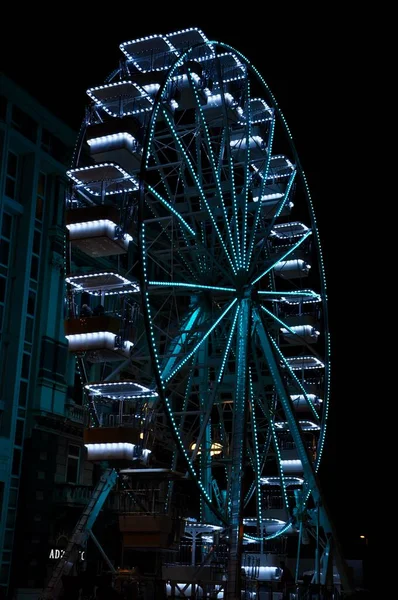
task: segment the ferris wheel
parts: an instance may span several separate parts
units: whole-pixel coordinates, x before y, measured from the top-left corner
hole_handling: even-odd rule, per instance
[[[70,351],[75,351],[92,421],[84,436],[90,461],[107,460],[118,469],[132,464],[144,470],[160,456],[173,472],[186,472],[198,488],[198,521],[229,532],[228,590],[237,591],[243,540],[262,543],[301,530],[303,511],[321,503],[317,475],[325,440],[329,398],[330,358],[326,289],[320,242],[310,192],[286,122],[270,89],[256,68],[238,51],[228,45],[208,40],[201,30],[194,28],[168,34],[150,36],[120,44],[125,59],[104,84],[89,89],[90,106],[77,143],[73,167],[68,172],[72,185],[67,207],[69,312],[65,327]],[[166,504],[172,502],[173,484],[168,482]],[[322,523],[328,533],[331,528],[327,514]],[[99,307],[86,299],[97,297]]]

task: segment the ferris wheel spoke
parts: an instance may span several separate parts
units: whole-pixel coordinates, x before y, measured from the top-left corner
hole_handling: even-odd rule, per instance
[[[225,204],[219,173],[219,168],[216,162],[209,131],[203,112],[199,99],[197,91],[193,81],[191,72],[189,70],[189,76],[190,84],[195,96],[198,111],[205,143],[207,150],[207,154],[212,170],[215,181],[218,194],[218,198],[221,204],[224,220],[224,226],[226,230],[235,265],[238,263],[237,258],[235,245],[232,236],[232,232],[229,223],[229,218]]]
[[[275,267],[277,263],[283,261],[288,256],[292,253],[312,234],[312,230],[308,230],[299,240],[284,253],[276,259],[272,260],[270,265],[253,281],[253,285],[255,284],[266,275]]]
[[[190,289],[203,290],[207,290],[217,292],[222,292],[227,293],[236,292],[235,288],[231,288],[215,286],[211,286],[196,284],[191,284],[182,282],[170,281],[171,282],[163,281],[148,281],[148,285],[156,287],[160,287],[180,289],[182,291]]]
[[[269,237],[277,219],[280,215],[286,205],[297,171],[295,169],[291,175],[286,189],[283,196],[280,200],[270,222],[263,235],[263,243],[260,245],[252,262],[253,268],[254,268],[261,253],[264,244],[265,244]],[[266,180],[265,176],[261,186],[261,191],[259,197],[259,205],[257,208],[256,223],[252,231],[252,237],[249,250],[248,262],[250,263],[251,258],[254,248],[255,236],[258,224],[258,216],[260,213],[259,209],[261,206],[261,200]]]
[[[255,396],[253,386],[252,372],[249,369],[249,402],[251,425],[252,429],[253,451],[254,469],[256,490],[257,512],[257,523],[258,533],[260,533],[262,516],[263,513],[262,509],[261,478],[261,460],[259,448],[257,427],[255,407]]]
[[[277,394],[281,403],[290,433],[292,435],[304,473],[309,482],[311,488],[317,488],[314,468],[308,455],[307,450],[303,441],[300,429],[292,408],[290,399],[278,364],[276,360],[272,345],[267,334],[260,316],[256,310],[254,310],[256,329],[267,363],[274,380]],[[274,427],[273,420],[270,425]]]
[[[209,419],[211,415],[214,403],[219,390],[219,386],[221,382],[226,363],[229,355],[232,341],[235,331],[239,310],[239,306],[237,304],[231,327],[230,323],[225,322],[225,331],[230,326],[230,329],[225,351],[222,360],[217,380],[208,400],[208,403],[205,415],[199,432],[196,446],[193,453],[192,460],[195,459],[201,443],[203,435]],[[225,434],[225,427],[224,432]]]
[[[201,181],[194,167],[174,126],[166,110],[163,108],[163,113],[171,132],[188,168],[192,178],[195,182],[200,197],[209,215],[215,232],[224,251],[226,257],[235,275],[236,273],[236,268],[231,258],[224,240],[203,189]]]
[[[237,196],[235,184],[235,173],[231,148],[230,126],[228,122],[227,113],[224,94],[221,95],[223,113],[224,115],[224,124],[221,139],[221,143],[219,155],[218,171],[221,172],[221,166],[225,153],[227,163],[224,167],[228,184],[229,192],[232,204],[232,221],[235,240],[236,253],[238,262],[238,267],[241,267],[241,255],[239,230],[238,209]]]
[[[194,327],[201,316],[200,308],[196,308],[181,324],[182,334],[170,344],[169,351],[172,351],[172,355],[161,368],[161,379],[166,382],[171,377],[170,374],[174,367],[180,354],[185,346]]]
[[[235,298],[227,307],[206,332],[195,346],[188,354],[179,364],[177,364],[171,373],[168,373],[166,377],[163,377],[164,381],[167,382],[173,377],[190,358],[194,354],[195,354],[200,347],[211,333],[217,326],[222,320],[232,307],[237,301]]]
[[[257,402],[266,418],[270,434],[268,449],[270,444],[274,447],[276,458],[278,472],[281,483],[283,494],[284,503],[285,507],[288,507],[288,503],[287,494],[286,484],[283,471],[281,462],[281,458],[278,441],[275,425],[275,406],[273,406],[271,410],[267,402],[262,402],[258,396]],[[259,318],[256,314],[253,319],[257,323]],[[265,329],[263,333],[265,336]]]
[[[269,451],[272,438],[271,429],[272,428],[268,427],[264,443],[262,452],[260,454],[260,467],[259,471],[262,475],[269,453]],[[256,480],[253,480],[246,494],[244,501],[244,507],[246,508],[250,501],[254,493],[257,489],[257,484]],[[258,401],[256,398],[256,404]]]
[[[275,340],[270,335],[269,339],[276,352],[279,356],[283,364],[284,368],[286,368],[292,380],[297,386],[303,395],[313,415],[317,422],[320,422],[320,417],[315,407],[303,385],[292,369],[287,360],[279,348]]]
[[[153,151],[152,154],[159,171],[162,184],[164,187],[169,200],[168,201],[172,206],[174,194],[172,192],[169,181],[170,173],[166,175],[164,166],[158,156],[157,152]],[[181,229],[182,239],[184,239],[186,248],[188,249],[191,262],[196,264],[199,271],[203,270],[198,253],[197,236],[196,237],[195,246],[193,247],[190,239],[187,238],[187,232],[185,227]],[[174,169],[178,170],[178,177],[175,185],[177,193],[178,183],[181,179],[185,188],[188,186],[181,170],[181,164],[177,163]],[[177,252],[180,257],[187,266],[189,271],[193,274],[193,270],[182,256],[180,248]],[[188,235],[191,235],[189,231]]]
[[[235,574],[235,561],[239,561],[239,554],[242,542],[243,532],[241,526],[242,510],[243,506],[242,499],[241,479],[246,420],[247,396],[247,380],[248,340],[250,328],[251,312],[251,307],[249,299],[242,299],[240,305],[236,351],[236,374],[234,400],[234,420],[231,444],[231,464],[229,490],[230,516],[230,532],[229,539],[231,560],[228,566],[228,576],[230,581],[234,581]]]
[[[283,321],[277,317],[277,316],[262,305],[260,305],[260,308],[269,316],[285,329],[298,338],[302,337],[301,336],[291,328]]]
[[[220,384],[222,380],[224,372],[230,352],[231,348],[232,340],[235,333],[236,326],[239,313],[239,305],[237,305],[229,334],[228,339],[225,350],[222,360],[217,380],[217,383]]]
[[[244,206],[242,222],[242,246],[241,263],[243,268],[247,271],[246,256],[247,233],[248,223],[248,203],[249,185],[251,180],[250,171],[250,156],[251,152],[250,148],[251,138],[251,120],[250,87],[250,81],[248,77],[246,77],[246,99],[247,115],[245,131],[246,145],[245,152],[246,156],[245,165],[244,181],[243,192]]]
[[[178,219],[181,224],[191,235],[195,237],[196,233],[188,224],[179,212],[171,206],[169,202],[164,198],[151,186],[147,184],[147,190],[158,200]]]

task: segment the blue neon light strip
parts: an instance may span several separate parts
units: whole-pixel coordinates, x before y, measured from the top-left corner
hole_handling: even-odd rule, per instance
[[[275,128],[275,118],[273,114],[272,118],[269,137],[267,149],[267,158],[266,165],[264,171],[262,175],[263,178],[261,183],[260,190],[258,206],[256,208],[256,214],[255,223],[253,228],[251,237],[252,237],[249,249],[247,260],[247,264],[250,265],[253,249],[254,249],[255,237],[258,225],[258,221],[261,213],[261,200],[266,183],[268,175],[269,167],[271,159],[271,155]]]
[[[261,304],[261,309],[270,316],[277,322],[289,331],[293,335],[299,335],[287,325],[280,319],[270,311],[263,306]]]
[[[308,396],[307,393],[299,379],[297,377],[279,348],[274,338],[270,334],[269,338],[273,346],[279,355],[292,378],[298,386],[302,392],[305,397],[307,402],[310,407],[313,415],[318,423],[320,420],[319,416],[312,402]]]
[[[291,175],[283,198],[278,209],[273,218],[273,224],[277,218],[278,218],[284,207],[288,198],[290,191],[296,175],[297,170],[294,170]]]
[[[179,212],[174,209],[156,190],[149,185],[147,185],[147,190],[159,200],[169,211],[173,213],[173,214],[190,233],[195,237],[196,235],[195,231],[191,228]]]
[[[228,312],[237,301],[237,299],[234,299],[223,312],[220,316],[206,333],[202,338],[195,346],[191,351],[177,366],[168,377],[163,380],[167,383],[180,369],[198,349],[206,339]]]
[[[149,281],[148,284],[155,286],[172,287],[170,288],[176,287],[194,289],[200,289],[217,291],[230,292],[236,292],[236,288],[229,288],[213,286],[209,286],[197,284],[191,284],[180,282]]]
[[[236,253],[231,231],[229,225],[227,212],[223,196],[221,184],[212,147],[209,133],[207,125],[199,99],[197,90],[192,78],[191,72],[189,72],[192,87],[196,99],[200,117],[204,131],[207,145],[209,152],[208,158],[209,157],[213,172],[215,176],[220,201],[222,206],[223,214],[228,234],[229,240],[233,255],[235,259],[235,265],[237,262]]]
[[[248,217],[248,198],[250,175],[250,148],[251,126],[251,113],[250,90],[250,82],[247,77],[247,108],[248,116],[246,128],[246,168],[244,186],[244,214],[243,221],[242,244],[242,263],[243,267],[247,272],[248,268],[246,262],[247,225]]]
[[[193,313],[187,320],[186,323],[181,323],[181,327],[182,327],[184,331],[176,342],[173,351],[174,356],[172,356],[168,359],[167,363],[162,370],[161,377],[163,381],[168,381],[168,378],[170,371],[174,366],[177,360],[177,356],[183,347],[186,342],[195,323],[200,315],[200,310],[198,307]]]
[[[230,350],[231,345],[233,336],[235,329],[238,316],[239,312],[239,304],[236,308],[235,315],[232,324],[231,329],[224,354],[217,382],[218,384],[221,382],[228,357]]]
[[[167,122],[175,140],[180,149],[184,156],[184,158],[192,176],[196,183],[200,195],[205,205],[211,219],[214,228],[234,273],[235,275],[237,272],[235,266],[229,254],[225,243],[218,228],[218,227],[205,195],[200,181],[194,169],[191,161],[170,119],[165,109],[163,109],[163,114]]]

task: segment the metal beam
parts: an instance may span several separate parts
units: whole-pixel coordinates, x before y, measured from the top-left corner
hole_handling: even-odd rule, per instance
[[[226,600],[235,600],[241,596],[241,563],[243,536],[243,529],[242,510],[243,506],[242,495],[242,469],[246,434],[245,436],[246,413],[248,390],[248,349],[249,331],[251,316],[251,300],[245,297],[240,303],[240,311],[238,319],[238,329],[236,353],[236,384],[234,408],[232,442],[231,455],[232,461],[230,483],[228,497],[230,516],[229,543],[230,548],[229,553],[227,583],[227,587],[225,596]]]

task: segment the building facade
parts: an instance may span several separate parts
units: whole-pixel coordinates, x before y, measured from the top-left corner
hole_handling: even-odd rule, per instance
[[[63,327],[64,293],[64,199],[66,182],[65,171],[71,157],[76,137],[75,133],[4,75],[0,76],[0,407],[0,588],[5,598],[12,588],[21,590],[16,597],[23,597],[22,588],[41,588],[48,572],[55,560],[65,524],[76,516],[87,501],[92,484],[92,466],[84,461],[82,444],[83,414],[78,388],[75,384],[75,364],[73,356],[69,360]]]

